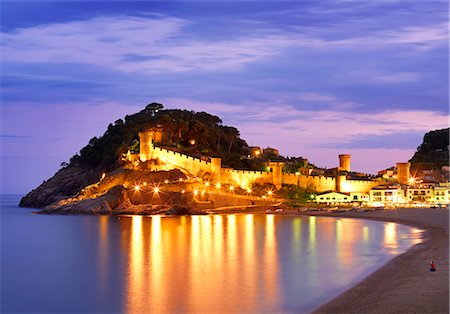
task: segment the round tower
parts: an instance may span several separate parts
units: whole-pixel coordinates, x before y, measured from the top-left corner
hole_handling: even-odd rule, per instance
[[[397,179],[398,183],[403,184],[407,184],[409,183],[410,175],[410,165],[412,165],[408,162],[399,162],[401,163],[397,163]]]
[[[153,143],[153,132],[149,131],[145,131],[143,132],[139,132],[140,144],[140,160],[144,162],[151,159],[152,155]]]
[[[345,174],[338,174],[336,177],[336,192],[340,192],[342,193],[347,192],[351,192],[348,190],[347,183],[347,178]]]
[[[337,157],[339,157],[339,170],[346,171],[350,172],[350,154],[341,154]]]

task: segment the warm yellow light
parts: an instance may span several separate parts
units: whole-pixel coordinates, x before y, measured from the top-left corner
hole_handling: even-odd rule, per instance
[[[298,176],[300,175],[300,172],[295,172],[295,175]]]
[[[257,149],[255,152],[256,155],[259,155],[260,153],[259,149],[258,151]]]
[[[179,181],[182,182],[184,180],[181,178],[179,178]]]
[[[410,179],[408,180],[410,184],[414,184],[415,182],[415,178],[411,177],[412,178],[408,178]]]
[[[204,189],[201,193],[202,197],[205,193],[205,192]]]
[[[137,185],[134,187],[135,191],[139,191],[140,190],[140,186],[138,185]]]
[[[148,184],[145,182],[142,184],[145,186]]]
[[[195,139],[191,139],[190,142],[191,145],[195,145],[196,142]]]
[[[217,189],[220,189],[221,187],[220,183],[217,183],[216,186]]]
[[[184,188],[182,191],[181,189],[181,193],[184,194],[185,192]]]
[[[205,182],[205,186],[208,187],[209,186],[209,182]]]
[[[270,196],[271,196],[273,192],[270,190],[266,193]]]
[[[233,191],[234,189],[233,185],[232,187],[231,185],[229,188],[230,191]]]
[[[167,178],[164,182],[166,184],[169,182]]]
[[[101,177],[101,179],[104,179],[106,175],[104,172]]]
[[[159,193],[159,187],[154,187],[153,191],[154,191],[155,194]]]
[[[252,193],[252,189],[248,188],[247,190],[247,194],[248,192],[249,194]]]
[[[198,195],[198,190],[195,190],[193,191],[194,195]]]

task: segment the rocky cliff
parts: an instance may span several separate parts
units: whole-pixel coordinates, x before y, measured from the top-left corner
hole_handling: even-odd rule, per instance
[[[43,182],[40,186],[30,192],[21,199],[19,206],[23,207],[42,208],[55,202],[70,197],[74,196],[83,188],[98,181],[101,176],[101,171],[97,168],[84,165],[79,162],[73,162],[66,167],[59,170],[53,177],[48,180]]]

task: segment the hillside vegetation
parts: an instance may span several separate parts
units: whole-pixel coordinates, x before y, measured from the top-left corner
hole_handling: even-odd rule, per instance
[[[425,134],[423,140],[422,144],[418,147],[416,152],[410,160],[411,163],[415,163],[430,164],[438,167],[446,165],[449,165],[449,128],[431,131]]]
[[[161,145],[180,152],[198,157],[204,155],[222,158],[222,163],[226,166],[238,168],[245,168],[249,166],[241,156],[248,156],[249,150],[247,143],[241,138],[238,130],[233,127],[222,125],[222,121],[219,117],[206,113],[175,109],[169,110],[163,110],[161,104],[152,103],[143,110],[135,114],[126,116],[124,120],[120,119],[109,125],[103,136],[92,138],[86,146],[80,150],[80,153],[71,158],[71,163],[76,161],[91,167],[100,167],[106,171],[110,171],[120,167],[118,162],[122,154],[126,153],[128,149],[138,150],[139,132],[155,127],[161,127],[166,135]]]

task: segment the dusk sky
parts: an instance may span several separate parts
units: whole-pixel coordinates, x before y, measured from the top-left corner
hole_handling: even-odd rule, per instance
[[[225,124],[235,126],[249,145],[277,147],[284,156],[302,156],[318,166],[337,167],[339,153],[351,153],[353,170],[371,173],[410,159],[427,131],[448,127],[448,97],[449,92],[448,1],[408,0],[328,0],[277,2],[235,1],[231,2],[79,1],[1,1],[1,159],[2,193],[26,193],[50,177],[94,136],[102,135],[110,122],[141,110],[150,102],[160,102],[166,107],[208,112],[220,116]]]

